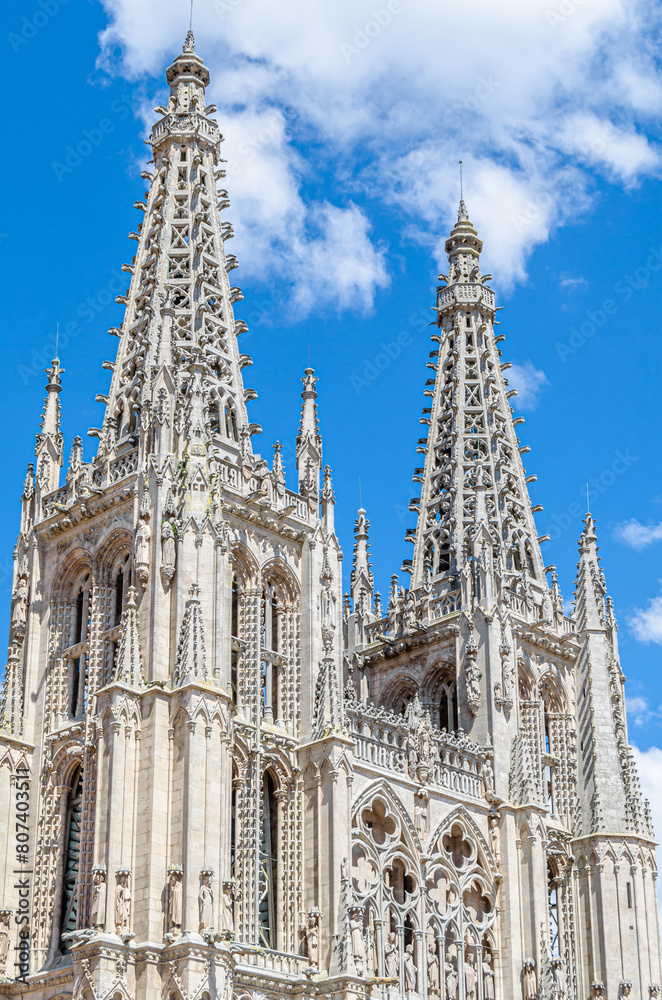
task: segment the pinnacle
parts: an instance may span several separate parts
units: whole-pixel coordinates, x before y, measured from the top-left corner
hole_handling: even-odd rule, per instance
[[[469,221],[469,217],[465,202],[461,198],[459,205],[457,218],[457,222]]]
[[[195,52],[195,41],[193,32],[189,28],[185,41],[183,48],[183,53]]]

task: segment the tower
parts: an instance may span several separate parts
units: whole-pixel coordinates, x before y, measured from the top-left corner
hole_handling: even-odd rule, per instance
[[[252,361],[237,345],[246,324],[235,320],[228,224],[218,128],[204,99],[209,75],[190,34],[167,73],[170,97],[150,135],[153,160],[141,212],[122,325],[109,331],[118,341],[101,427],[87,432],[99,441],[95,458],[84,461],[81,437],[74,438],[64,483],[60,406],[63,371],[57,358],[48,370],[47,395],[35,455],[25,479],[14,571],[10,638],[0,720],[0,993],[49,1000],[67,994],[88,1000],[198,1000],[294,997],[469,1000],[657,996],[660,972],[652,831],[628,745],[616,623],[599,562],[594,521],[588,514],[580,542],[575,611],[565,616],[552,567],[544,567],[517,431],[496,326],[494,293],[480,269],[482,244],[463,204],[446,246],[450,265],[438,293],[419,452],[413,558],[402,565],[409,586],[393,576],[385,614],[374,585],[366,510],[356,520],[351,592],[343,598],[331,470],[324,464],[315,372],[305,369],[297,444],[297,490],[288,489],[278,442],[271,466],[252,446],[261,428],[250,420],[242,372]]]

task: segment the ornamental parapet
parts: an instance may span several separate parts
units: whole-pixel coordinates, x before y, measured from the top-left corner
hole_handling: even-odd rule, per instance
[[[439,291],[438,307],[441,312],[459,305],[465,305],[470,304],[475,305],[482,304],[486,309],[494,310],[495,304],[494,290],[475,282],[467,283],[458,282]]]
[[[200,138],[208,140],[211,144],[217,144],[221,138],[218,126],[214,121],[199,113],[175,114],[168,115],[154,125],[150,134],[150,142],[153,146],[157,146],[166,140],[173,138],[178,141],[190,139],[192,135],[196,135]]]
[[[480,800],[491,789],[489,749],[471,741],[463,732],[449,732],[431,727],[427,714],[400,716],[374,705],[361,702],[350,701],[345,703],[345,707],[350,736],[355,742],[354,758],[370,766],[440,788],[452,795]]]

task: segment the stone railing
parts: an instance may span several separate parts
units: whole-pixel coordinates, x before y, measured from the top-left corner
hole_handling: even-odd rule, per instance
[[[455,283],[442,291],[440,299],[440,307],[445,308],[455,303],[476,303],[481,301],[488,307],[493,308],[495,300],[493,290],[476,282],[469,283]]]
[[[277,972],[282,974],[298,976],[302,974],[304,969],[310,965],[307,957],[263,948],[248,949],[244,950],[239,946],[233,945],[232,950],[237,959],[239,972],[242,966],[252,969],[263,969]]]
[[[138,450],[132,450],[111,462],[109,465],[108,474],[109,482],[114,483],[135,472],[138,466]]]
[[[345,705],[349,732],[355,743],[355,757],[369,765],[394,774],[399,774],[436,786],[461,797],[482,798],[486,781],[492,780],[482,772],[487,758],[487,749],[473,742],[462,732],[450,733],[430,727],[421,735],[421,723],[423,716],[418,721],[399,716],[370,704],[349,701]]]

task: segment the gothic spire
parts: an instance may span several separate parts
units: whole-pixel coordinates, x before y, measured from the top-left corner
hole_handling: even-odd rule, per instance
[[[42,495],[57,489],[59,485],[59,471],[63,463],[63,439],[60,427],[61,407],[59,396],[62,388],[61,376],[64,372],[58,358],[54,358],[51,367],[45,370],[48,376],[47,389],[39,432],[36,436],[36,449],[35,447],[37,481]]]
[[[574,618],[577,631],[582,632],[589,630],[606,630],[607,626],[605,601],[606,597],[606,584],[599,558],[595,523],[591,514],[587,512],[584,522],[585,526],[579,540],[579,561],[577,565]]]
[[[319,494],[319,478],[322,465],[322,440],[319,430],[316,401],[317,397],[316,384],[318,380],[312,368],[306,368],[302,379],[303,385],[300,427],[296,443],[296,454],[299,482],[299,492],[315,501]]]
[[[360,507],[355,524],[355,540],[351,578],[351,594],[354,612],[370,613],[372,609],[373,590],[374,586],[373,574],[370,559],[369,529],[370,525],[364,509]]]
[[[420,423],[429,428],[427,437],[419,440],[418,452],[425,455],[424,467],[415,471],[414,481],[421,483],[421,496],[411,501],[410,508],[418,514],[417,528],[407,532],[407,539],[414,542],[414,555],[411,565],[413,590],[431,585],[431,599],[462,590],[462,604],[485,603],[502,599],[505,590],[524,587],[539,605],[548,589],[527,486],[536,477],[526,476],[520,455],[529,448],[521,448],[516,433],[509,400],[514,393],[503,374],[510,364],[501,364],[498,343],[505,338],[494,331],[496,310],[493,290],[486,285],[492,276],[480,274],[482,243],[461,200],[458,217],[445,246],[449,262],[449,275],[442,275],[437,297],[437,330],[432,336],[434,347],[427,366],[435,374],[427,381],[424,394],[431,402],[423,411]]]
[[[130,447],[139,448],[142,461],[149,453],[186,461],[189,455],[207,456],[241,463],[252,460],[250,437],[261,429],[248,421],[245,401],[256,397],[254,390],[244,389],[241,369],[252,362],[239,352],[237,336],[247,327],[234,319],[233,303],[241,299],[240,289],[231,286],[228,275],[237,260],[226,252],[224,243],[234,235],[231,224],[221,220],[220,212],[229,204],[226,190],[216,191],[216,180],[225,176],[220,151],[221,136],[217,124],[210,116],[217,109],[204,101],[210,73],[195,50],[190,31],[183,49],[165,73],[170,90],[167,106],[155,109],[161,117],[150,134],[154,169],[141,175],[150,182],[143,201],[135,202],[144,219],[131,236],[138,243],[136,257],[123,269],[131,275],[129,290],[117,300],[126,306],[122,326],[109,331],[119,338],[116,362],[104,365],[113,371],[109,393],[96,398],[105,404],[103,427],[89,432],[100,439],[98,463],[118,461]]]

